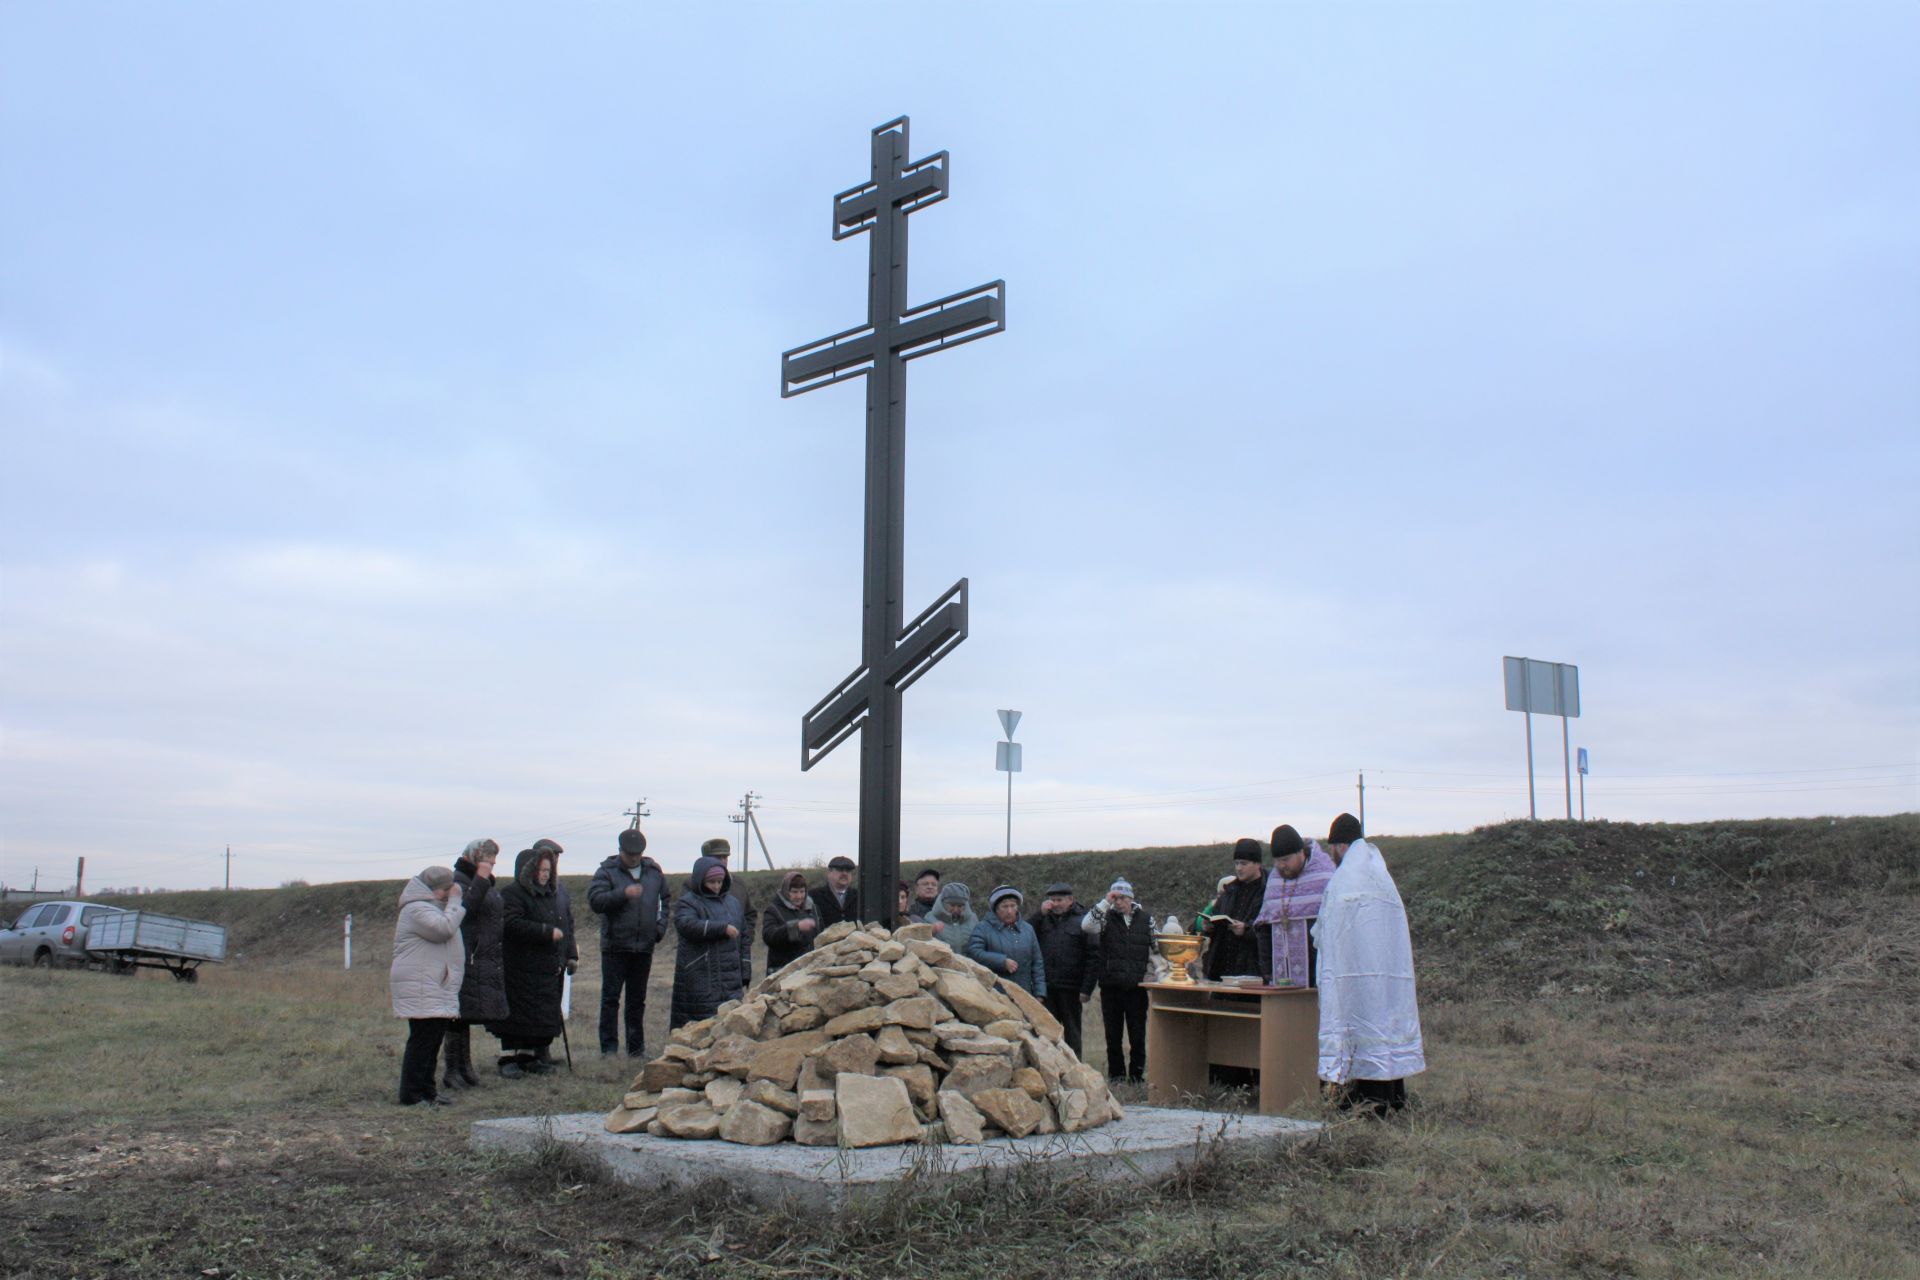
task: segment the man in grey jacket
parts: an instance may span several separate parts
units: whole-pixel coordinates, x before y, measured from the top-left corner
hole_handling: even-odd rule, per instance
[[[645,1000],[654,948],[667,923],[670,897],[660,865],[645,856],[646,836],[636,828],[619,833],[617,854],[605,860],[595,872],[588,891],[589,908],[601,918],[601,958],[602,980],[598,1036],[603,1056],[619,1053],[620,1004],[623,987],[626,993],[625,1027],[628,1056],[643,1057]]]

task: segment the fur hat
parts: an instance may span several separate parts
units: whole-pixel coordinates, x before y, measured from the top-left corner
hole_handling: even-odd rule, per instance
[[[448,867],[435,865],[427,868],[420,873],[418,877],[430,890],[439,890],[454,884],[454,872]]]
[[[730,856],[730,842],[724,837],[714,837],[703,842],[700,849],[701,856],[706,857],[724,858]]]

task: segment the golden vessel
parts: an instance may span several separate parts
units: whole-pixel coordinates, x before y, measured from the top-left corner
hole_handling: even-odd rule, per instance
[[[1192,984],[1194,980],[1188,970],[1188,965],[1199,958],[1205,938],[1201,934],[1157,934],[1154,939],[1157,950],[1169,962],[1172,971],[1167,981],[1179,984]]]

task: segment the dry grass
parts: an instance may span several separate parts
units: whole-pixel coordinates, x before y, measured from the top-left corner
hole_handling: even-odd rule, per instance
[[[633,1070],[594,1049],[592,958],[576,991],[576,1075],[488,1085],[450,1110],[393,1107],[402,1031],[386,1014],[383,967],[342,974],[330,949],[301,963],[228,965],[191,988],[159,978],[0,970],[0,1274],[27,1276],[371,1276],[1046,1277],[1467,1276],[1920,1277],[1920,972],[1912,886],[1899,859],[1855,862],[1840,890],[1668,859],[1701,881],[1684,896],[1635,895],[1628,926],[1567,933],[1589,902],[1468,930],[1434,878],[1423,886],[1422,969],[1436,976],[1424,1007],[1430,1065],[1407,1116],[1388,1124],[1337,1120],[1322,1142],[1212,1160],[1155,1186],[1055,1185],[1037,1168],[1017,1195],[918,1191],[838,1216],[772,1213],[733,1201],[721,1186],[684,1198],[606,1184],[563,1151],[501,1163],[465,1151],[465,1122],[483,1116],[605,1109]],[[1448,850],[1459,889],[1470,898],[1489,842],[1476,832]],[[1542,951],[1496,982],[1492,926]],[[654,1044],[664,1043],[666,963],[650,1007]],[[1089,1057],[1099,1064],[1098,1004],[1088,1009]]]

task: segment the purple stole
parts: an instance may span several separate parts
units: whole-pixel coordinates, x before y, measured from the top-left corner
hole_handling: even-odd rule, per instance
[[[1269,873],[1262,907],[1254,923],[1271,925],[1272,943],[1272,984],[1278,986],[1305,986],[1309,984],[1309,923],[1319,915],[1326,886],[1337,868],[1316,840],[1310,842],[1306,865],[1297,879],[1285,880],[1276,869]]]

